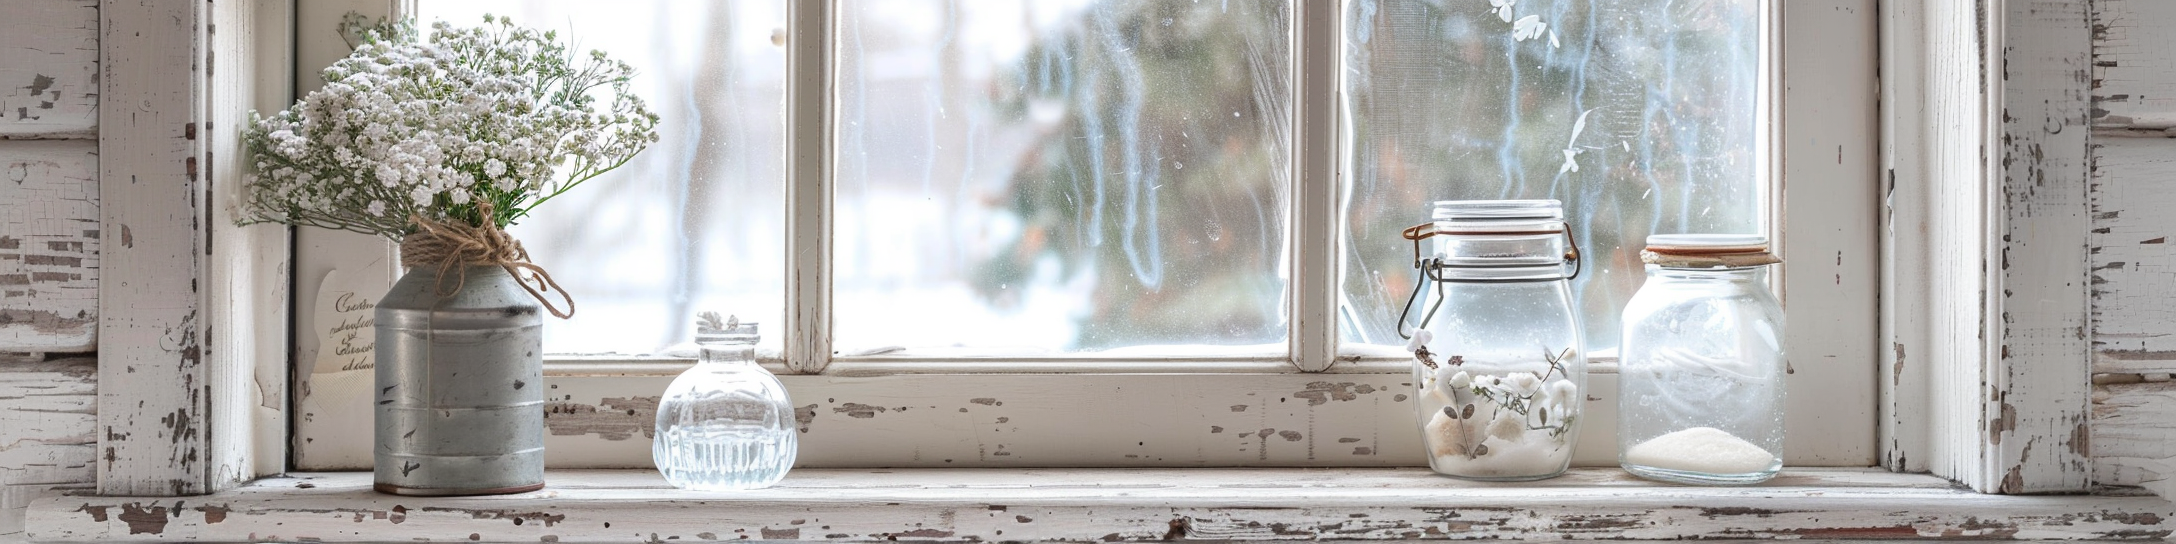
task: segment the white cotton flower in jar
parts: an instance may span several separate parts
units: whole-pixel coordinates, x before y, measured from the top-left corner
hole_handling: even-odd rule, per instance
[[[1508,380],[1513,394],[1517,396],[1529,396],[1534,394],[1538,389],[1541,383],[1540,377],[1531,373],[1517,373],[1510,376]]]
[[[1564,406],[1576,406],[1584,400],[1579,395],[1577,385],[1566,379],[1556,379],[1550,381],[1544,388],[1551,399]]]
[[[1432,341],[1433,337],[1432,332],[1424,329],[1415,330],[1405,347],[1407,352],[1416,352]]]
[[[1490,437],[1507,442],[1518,442],[1522,440],[1526,431],[1526,426],[1522,416],[1509,410],[1497,411],[1496,417],[1490,422],[1487,433]]]

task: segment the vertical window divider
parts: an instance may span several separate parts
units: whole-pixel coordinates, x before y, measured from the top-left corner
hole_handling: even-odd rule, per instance
[[[789,1],[786,58],[786,199],[787,232],[785,329],[783,353],[786,367],[793,373],[818,374],[829,364],[832,354],[832,296],[834,185],[835,54],[833,35],[838,7],[832,0]]]
[[[1341,262],[1337,248],[1339,186],[1342,176],[1338,121],[1342,76],[1341,62],[1342,0],[1292,0],[1292,84],[1294,103],[1291,113],[1292,154],[1289,175],[1291,186],[1288,231],[1292,250],[1288,255],[1291,273],[1287,285],[1288,336],[1290,361],[1302,372],[1322,372],[1336,361],[1338,327],[1336,317]]]
[[[1335,361],[1337,346],[1336,306],[1340,264],[1337,248],[1338,213],[1337,200],[1341,178],[1337,117],[1341,84],[1342,0],[1294,0],[1291,80],[1293,92],[1290,229],[1292,248],[1288,286],[1290,355],[1295,366],[1306,373],[1327,370]]]

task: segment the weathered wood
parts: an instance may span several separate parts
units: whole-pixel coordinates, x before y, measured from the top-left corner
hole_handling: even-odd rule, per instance
[[[78,484],[32,484],[18,485],[0,484],[0,542],[23,542],[26,537],[24,518],[29,504],[40,498],[61,496],[73,492],[89,492],[94,486],[88,482]]]
[[[1902,470],[1930,470],[1984,490],[1994,490],[1998,483],[1984,475],[1986,434],[1976,423],[1984,421],[1983,362],[1993,360],[1988,262],[1990,201],[1990,147],[1987,69],[1994,54],[1984,40],[1985,6],[1965,0],[1885,3],[1884,41],[1885,178],[1883,325],[1890,349],[1881,350],[1887,378],[1883,380],[1885,465]]]
[[[1926,468],[1986,492],[2024,493],[2081,491],[2089,482],[2085,432],[2088,356],[2085,340],[2086,123],[2090,33],[2086,0],[1975,2],[1946,0],[1884,4],[1891,21],[1883,82],[1888,119],[1884,304],[1890,349],[1884,350],[1885,464],[1902,469]]]
[[[2159,138],[2097,137],[2094,154],[2093,222],[2090,236],[2093,295],[2092,323],[2095,372],[2136,374],[2176,372],[2176,140]],[[2176,59],[2176,48],[2163,53]]]
[[[84,352],[96,348],[100,270],[99,147],[94,141],[26,141],[0,140],[0,351],[41,352]]]
[[[2176,381],[2150,382],[2096,386],[2094,393],[2094,417],[2091,428],[2095,482],[2104,485],[2143,486],[2165,497],[2176,497]]]
[[[2160,132],[2176,126],[2176,52],[2176,34],[2168,31],[2176,22],[2176,3],[2162,0],[2093,0],[2093,45],[2094,67],[2092,79],[2096,126],[2112,129],[2136,129],[2141,131]]]
[[[57,495],[59,490],[86,488],[95,478],[95,360],[87,358],[67,358],[51,360],[36,356],[0,354],[0,542],[21,539],[23,511],[34,498]]]
[[[2087,437],[2091,357],[2087,338],[2088,278],[2086,240],[2090,219],[2087,196],[2090,99],[2085,91],[2092,73],[2089,0],[2008,0],[2003,4],[1999,65],[1989,67],[1999,76],[1999,131],[2000,229],[1987,258],[1997,273],[1989,290],[1999,293],[1989,317],[1998,342],[1984,377],[1989,390],[1982,402],[1989,452],[1981,477],[1995,479],[2004,493],[2077,492],[2089,488],[2090,472]]]
[[[834,66],[835,61],[833,31],[836,27],[838,7],[831,2],[793,2],[788,5],[786,55],[788,71],[784,84],[788,135],[786,143],[786,226],[789,237],[786,259],[786,363],[794,373],[810,374],[822,371],[834,356],[832,328],[834,182],[835,170],[833,147],[837,118]]]
[[[1806,91],[1811,89],[1840,88],[1872,89],[1876,85],[1878,11],[1873,0],[1781,1],[1770,5],[1783,22],[1784,44],[1821,44],[1782,47],[1779,79],[1769,87],[1800,89],[1773,106],[1795,136],[1771,142],[1782,173],[1772,207],[1773,238],[1787,264],[1774,268],[1787,316],[1786,344],[1789,358],[1785,451],[1801,453],[1790,463],[1827,466],[1868,466],[1878,462],[1874,423],[1878,416],[1877,363],[1879,269],[1878,186],[1874,182],[1879,163],[1877,94]],[[1614,316],[1589,316],[1585,319],[1616,321]]]
[[[1878,539],[2075,539],[2156,540],[2170,535],[2176,506],[2156,497],[2028,497],[1984,495],[1954,488],[1939,478],[1878,472],[1787,472],[1766,486],[1742,488],[1678,487],[1639,482],[1615,470],[1594,470],[1536,484],[1504,485],[1474,483],[1439,477],[1421,469],[902,470],[797,470],[775,488],[737,493],[695,493],[666,489],[653,473],[552,473],[552,489],[503,497],[438,499],[388,496],[370,491],[367,474],[348,473],[269,479],[211,497],[183,500],[122,497],[67,497],[38,500],[30,512],[32,540],[41,542],[214,541],[297,542],[399,541],[562,542],[659,542],[671,540],[1002,541],[1328,540],[1492,538],[1521,540],[1743,538]]]
[[[290,103],[293,60],[291,38],[292,0],[228,0],[209,4],[207,34],[216,61],[206,73],[209,107],[204,138],[207,206],[200,212],[209,232],[204,270],[206,330],[203,346],[211,389],[226,395],[210,404],[210,420],[221,423],[208,429],[213,448],[209,466],[213,482],[242,482],[260,475],[284,472],[287,455],[286,396],[289,318],[289,227],[273,224],[237,226],[244,198],[245,152],[240,136],[252,110],[275,111]]]
[[[1932,276],[1931,237],[1917,234],[1930,231],[1928,187],[1930,132],[1926,125],[1935,115],[1927,106],[1933,84],[1927,51],[1933,46],[1928,9],[1917,3],[1881,2],[1880,108],[1882,117],[1880,242],[1880,340],[1878,367],[1879,412],[1877,442],[1881,452],[1880,465],[1899,472],[1926,472],[1932,467],[1935,420],[1932,405],[1933,366],[1928,351],[1933,338],[1931,309],[1934,296],[1927,287]],[[1906,344],[1919,346],[1918,359],[1908,356]]]
[[[204,4],[147,0],[105,0],[102,4],[101,70],[104,96],[100,118],[101,173],[104,265],[100,296],[100,492],[115,494],[198,494],[210,491],[210,406],[215,396],[228,393],[212,388],[203,350],[205,330],[201,256],[206,253],[203,176],[205,117]]]
[[[1413,392],[1405,363],[1341,363],[1324,374],[1296,374],[1280,363],[1225,363],[1252,371],[1183,372],[1183,365],[1141,364],[1134,368],[1096,367],[972,374],[972,363],[949,365],[951,372],[914,373],[880,363],[841,361],[819,376],[782,375],[802,419],[800,467],[1325,466],[1417,466],[1425,463],[1409,398]],[[547,366],[547,463],[559,469],[649,467],[656,398],[684,364],[620,362]],[[296,433],[307,456],[297,459],[298,470],[357,470],[369,467],[370,436],[351,431],[367,421],[368,372],[318,373],[301,400]],[[1574,466],[1616,466],[1616,375],[1601,372],[1592,376]],[[1845,438],[1808,433],[1808,448],[1786,452],[1786,462],[1796,466],[1865,466],[1865,458],[1840,455]]]
[[[11,0],[0,7],[0,139],[21,138],[55,139],[60,138],[91,139],[96,133],[98,105],[98,0]]]

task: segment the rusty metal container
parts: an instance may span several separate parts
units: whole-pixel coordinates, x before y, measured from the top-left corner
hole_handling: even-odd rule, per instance
[[[376,308],[375,489],[384,493],[419,496],[506,494],[537,490],[544,486],[544,418],[541,355],[541,306],[501,267],[480,266],[441,278],[436,268],[413,268],[395,284]]]

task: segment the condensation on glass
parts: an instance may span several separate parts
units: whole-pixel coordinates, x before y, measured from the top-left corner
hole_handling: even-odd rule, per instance
[[[1163,355],[1281,355],[1287,326],[1283,313],[1289,93],[1289,7],[1284,2],[859,0],[840,3],[834,323],[841,353],[1022,355],[1104,353],[1133,348]]]
[[[685,318],[700,309],[720,309],[782,323],[784,298],[783,109],[784,50],[772,40],[786,24],[783,0],[645,2],[636,7],[624,3],[581,0],[434,0],[419,3],[421,20],[477,26],[485,13],[512,17],[516,24],[559,32],[578,51],[600,49],[638,68],[634,88],[662,118],[659,141],[628,164],[554,200],[510,231],[576,300],[577,313],[571,320],[546,319],[544,349],[553,354],[651,354],[689,340]]]
[[[1563,0],[1353,0],[1346,5],[1347,181],[1344,202],[1344,294],[1339,325],[1346,344],[1396,345],[1398,309],[1416,284],[1407,250],[1397,236],[1413,214],[1435,200],[1556,199],[1563,201],[1574,232],[1588,250],[1588,270],[1572,286],[1580,315],[1616,317],[1644,278],[1637,253],[1649,233],[1711,232],[1756,233],[1763,227],[1764,173],[1758,157],[1761,27],[1760,0],[1594,2]],[[1620,331],[1613,319],[1589,319],[1583,331],[1590,353],[1612,353]]]

